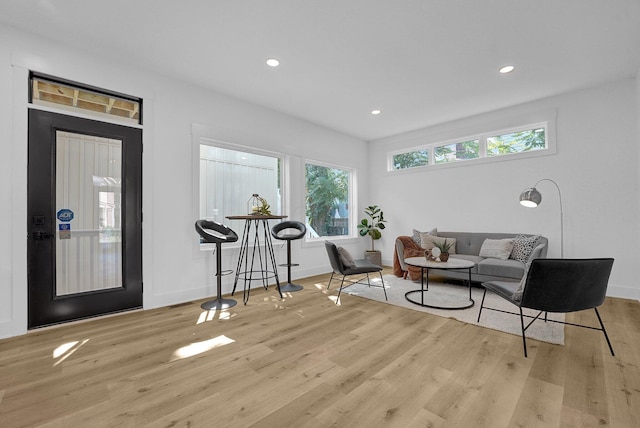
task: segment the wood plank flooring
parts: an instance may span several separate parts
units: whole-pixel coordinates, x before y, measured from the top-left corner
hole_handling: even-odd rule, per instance
[[[199,301],[155,310],[133,312],[31,332],[23,336],[0,341],[0,427],[370,427],[640,427],[640,302],[608,298],[600,310],[617,355],[612,358],[601,332],[566,326],[565,347],[529,340],[529,358],[523,358],[521,337],[344,294],[339,305],[334,304],[337,289],[326,290],[328,274],[296,281],[306,288],[279,299],[274,288],[253,290],[248,305],[239,305],[221,313],[202,312]],[[597,323],[593,311],[568,315],[569,322]]]

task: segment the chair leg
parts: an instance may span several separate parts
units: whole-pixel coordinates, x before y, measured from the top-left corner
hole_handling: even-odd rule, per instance
[[[408,271],[409,270],[403,272],[403,279],[406,280],[408,275]]]
[[[334,275],[334,272],[331,273],[330,281],[328,282],[327,289],[329,289],[330,285]]]
[[[594,308],[595,311],[601,327],[602,332],[603,332],[608,345],[612,356],[615,356],[614,351],[613,349],[609,338],[603,323],[598,311],[597,308]]]
[[[339,303],[340,295],[343,288],[344,283],[346,275],[343,275],[343,276],[340,287],[338,293],[336,301],[336,306]]]
[[[485,299],[487,291],[487,290],[485,287],[482,299],[478,316],[477,321],[478,322],[480,321],[480,317],[482,312],[483,306]]]
[[[387,293],[386,292],[386,288],[384,284],[384,281],[382,276],[382,272],[380,270],[379,273],[381,280],[382,287],[385,295],[385,300],[388,301]]]
[[[527,351],[525,333],[524,320],[522,308],[523,307],[519,307],[521,323],[522,333],[523,344],[524,354],[525,358],[527,358]]]

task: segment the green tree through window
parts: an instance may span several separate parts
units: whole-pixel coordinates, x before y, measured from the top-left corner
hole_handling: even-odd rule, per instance
[[[425,150],[418,150],[410,152],[397,154],[393,155],[393,168],[397,170],[402,169],[411,168],[421,166],[428,165],[429,161],[429,155],[428,150],[424,149]]]
[[[310,227],[320,236],[337,236],[349,234],[349,193],[350,171],[307,163],[306,168],[306,214]]]
[[[459,161],[460,160],[475,159],[479,157],[479,140],[472,140],[470,141],[460,142],[437,147],[434,150],[434,156],[436,164]]]
[[[501,155],[542,149],[546,148],[545,128],[538,128],[529,130],[489,137],[487,139],[487,156],[497,156]]]

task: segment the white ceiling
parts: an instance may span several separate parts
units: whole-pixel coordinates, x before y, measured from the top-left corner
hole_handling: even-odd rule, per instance
[[[0,22],[70,45],[253,102],[365,140],[370,140],[610,81],[636,75],[640,67],[640,0],[195,0],[173,1],[143,0],[1,0]],[[517,69],[509,75],[499,75],[498,67],[513,63]],[[264,64],[268,57],[280,58],[281,66],[275,69]],[[371,109],[380,108],[383,114],[372,117]]]

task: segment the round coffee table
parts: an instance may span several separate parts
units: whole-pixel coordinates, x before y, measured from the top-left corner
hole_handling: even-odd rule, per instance
[[[425,307],[453,310],[470,308],[475,304],[471,294],[471,270],[476,264],[471,261],[450,257],[447,262],[439,262],[427,260],[425,257],[411,257],[404,260],[407,265],[421,268],[421,288],[416,290],[412,290],[405,293],[405,298],[410,302]],[[429,280],[428,275],[429,269],[441,269],[468,270],[469,276],[468,284],[469,288],[469,293],[468,298],[463,298],[459,299],[455,296],[440,294],[432,291],[429,295]],[[411,296],[418,293],[420,294],[419,300],[412,299]]]

